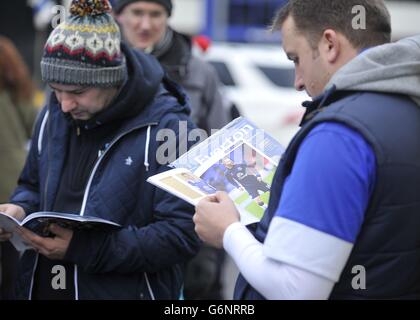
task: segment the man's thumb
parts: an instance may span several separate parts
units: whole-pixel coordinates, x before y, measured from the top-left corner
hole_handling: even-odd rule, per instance
[[[230,199],[227,193],[223,191],[218,191],[218,193],[217,191],[215,195],[217,199],[218,203],[223,202],[227,200]]]

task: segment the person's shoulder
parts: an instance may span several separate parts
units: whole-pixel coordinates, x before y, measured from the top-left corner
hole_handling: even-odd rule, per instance
[[[217,74],[213,66],[207,61],[200,57],[196,55],[192,55],[190,60],[189,61],[189,69],[193,71],[194,72],[199,72],[208,76],[216,76]]]
[[[326,135],[328,134],[334,136],[339,136],[353,138],[361,138],[362,136],[357,130],[344,123],[340,122],[332,121],[324,122],[318,124],[312,128],[307,137],[320,136]]]
[[[311,130],[302,143],[300,151],[300,157],[311,159],[311,162],[327,163],[329,165],[333,163],[345,163],[345,159],[353,158],[351,159],[370,159],[369,161],[374,159],[374,152],[372,147],[362,134],[355,129],[343,123],[330,121],[332,122],[324,122],[317,125]],[[344,161],[339,161],[340,158]]]

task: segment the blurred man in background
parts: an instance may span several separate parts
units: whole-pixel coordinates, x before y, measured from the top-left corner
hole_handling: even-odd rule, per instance
[[[211,65],[192,54],[192,42],[191,38],[172,29],[168,23],[173,8],[171,0],[114,0],[114,11],[123,33],[124,38],[132,47],[143,50],[155,56],[172,79],[182,85],[186,90],[191,101],[192,109],[191,117],[198,126],[208,132],[212,129],[219,129],[229,121],[228,113],[223,106],[222,98],[219,92],[219,82],[216,71]]]
[[[191,107],[191,117],[198,127],[205,130],[209,135],[212,129],[219,129],[230,121],[230,111],[226,108],[219,90],[219,82],[216,71],[209,63],[193,55],[191,38],[172,29],[168,23],[170,17],[172,13],[173,5],[171,0],[113,0],[115,15],[121,27],[124,38],[131,46],[151,54],[157,58],[168,75],[185,89],[190,99]],[[222,299],[220,279],[221,267],[223,261],[223,251],[207,247],[204,247],[188,267],[185,286],[185,299]]]

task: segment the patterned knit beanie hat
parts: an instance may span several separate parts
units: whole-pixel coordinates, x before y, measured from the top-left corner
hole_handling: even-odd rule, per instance
[[[108,0],[73,0],[70,9],[70,16],[52,31],[45,46],[41,64],[42,81],[71,85],[99,87],[106,87],[117,86],[123,82],[127,75],[126,62],[120,46],[121,37],[118,25],[110,14],[111,6]]]

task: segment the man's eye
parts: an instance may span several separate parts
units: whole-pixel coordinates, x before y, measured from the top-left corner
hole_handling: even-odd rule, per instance
[[[136,11],[132,11],[132,15],[137,16],[135,17],[140,17],[144,16],[144,12],[140,10],[134,10]]]
[[[152,14],[151,12],[151,17],[157,19],[155,18],[159,18],[163,15],[162,14],[161,12],[153,12]]]

